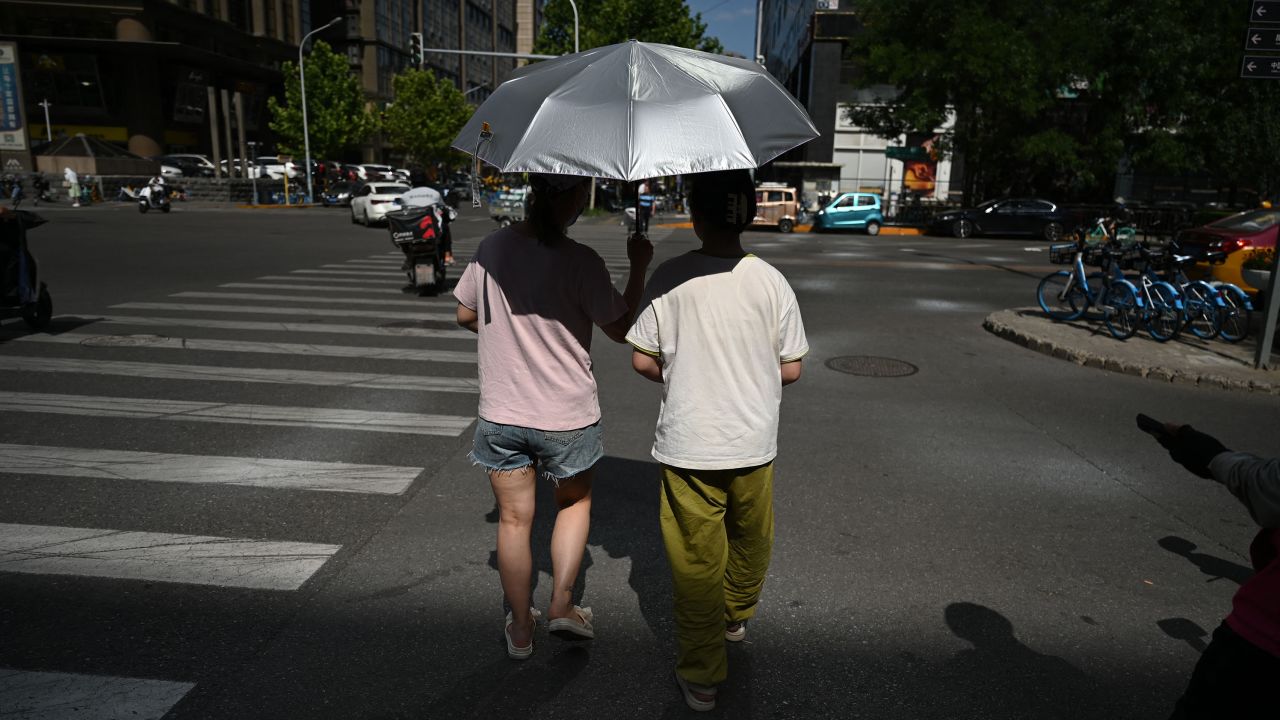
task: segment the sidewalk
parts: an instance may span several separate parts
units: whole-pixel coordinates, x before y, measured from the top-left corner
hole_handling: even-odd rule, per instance
[[[1091,315],[1069,323],[1050,320],[1039,308],[1026,307],[999,311],[991,314],[984,320],[984,327],[994,334],[1035,351],[1082,365],[1157,380],[1209,387],[1280,395],[1280,371],[1253,369],[1258,330],[1254,328],[1249,337],[1237,344],[1216,340],[1206,341],[1185,332],[1177,339],[1164,343],[1154,341],[1142,331],[1128,340],[1120,341],[1111,337],[1103,324]],[[1255,327],[1259,315],[1255,312]]]

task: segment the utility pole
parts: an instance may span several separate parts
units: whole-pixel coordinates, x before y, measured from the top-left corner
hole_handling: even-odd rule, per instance
[[[47,142],[52,142],[52,134],[49,109],[50,109],[51,105],[47,99],[47,97],[37,104],[44,108],[46,127]]]

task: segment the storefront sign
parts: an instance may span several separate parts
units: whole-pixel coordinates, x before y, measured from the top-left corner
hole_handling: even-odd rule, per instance
[[[0,150],[22,151],[27,149],[25,126],[23,115],[17,48],[14,43],[0,43]]]

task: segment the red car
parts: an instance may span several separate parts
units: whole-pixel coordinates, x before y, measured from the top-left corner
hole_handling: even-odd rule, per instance
[[[1217,280],[1234,284],[1249,292],[1254,292],[1258,290],[1245,282],[1241,274],[1241,267],[1245,259],[1255,250],[1277,247],[1277,236],[1280,231],[1280,209],[1258,209],[1235,214],[1200,227],[1183,231],[1179,237],[1180,247],[1189,255],[1200,256],[1210,251],[1219,251],[1228,254],[1225,264],[1211,266],[1203,261],[1198,266],[1204,276],[1211,276]]]

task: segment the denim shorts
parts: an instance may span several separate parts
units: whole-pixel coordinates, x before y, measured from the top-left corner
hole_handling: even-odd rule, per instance
[[[538,464],[540,473],[556,482],[576,475],[593,467],[603,455],[601,422],[579,429],[564,431],[547,431],[517,426],[494,423],[480,418],[477,423],[470,460],[490,471],[511,471]]]

